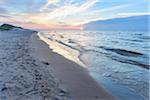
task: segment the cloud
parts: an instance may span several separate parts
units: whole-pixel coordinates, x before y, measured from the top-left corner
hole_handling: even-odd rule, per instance
[[[48,9],[49,5],[55,5],[61,1],[59,0],[47,0],[47,3],[40,8],[40,10],[41,12],[47,9]]]
[[[47,2],[48,5],[53,4],[55,4],[61,1],[59,0],[48,0],[48,4]]]
[[[50,9],[50,11],[45,12],[44,10],[40,12],[34,13],[23,13],[19,15],[20,17],[29,21],[36,22],[34,23],[41,24],[60,24],[59,22],[67,21],[65,20],[66,18],[69,19],[71,18],[71,16],[79,14],[78,15],[80,15],[82,13],[84,13],[95,4],[99,1],[97,0],[86,0],[86,1],[80,4],[76,3],[73,3],[65,4],[55,8],[56,9],[45,8],[46,9]],[[56,4],[54,3],[59,3],[59,0],[55,0],[53,1],[49,0],[49,2],[45,5]],[[71,24],[73,25],[70,21],[70,26]],[[68,21],[67,24],[68,26]],[[79,19],[79,16],[78,17]]]
[[[48,9],[51,11],[47,11],[45,12],[44,10],[40,12],[34,13],[23,13],[19,15],[21,19],[26,19],[23,21],[29,22],[33,22],[35,24],[45,24],[47,26],[51,24],[51,25],[56,26],[75,26],[80,26],[85,23],[87,23],[91,21],[97,21],[95,20],[106,19],[102,17],[101,16],[102,13],[106,13],[111,12],[118,9],[125,8],[129,6],[131,6],[131,4],[129,4],[117,5],[112,7],[100,9],[91,11],[90,8],[91,8],[99,1],[97,0],[87,0],[84,2],[80,3],[76,3],[72,2],[68,4],[66,4],[59,6],[54,9],[52,9],[48,7],[44,8],[48,10]],[[56,2],[52,1],[47,3],[47,5],[52,5],[60,2],[59,1],[59,0],[54,1]]]
[[[7,9],[0,7],[0,14],[8,14],[9,13]]]
[[[146,15],[150,15],[150,12],[132,12],[130,13],[119,13],[118,15],[125,17],[131,16],[135,16]]]
[[[119,9],[125,8],[131,6],[133,6],[133,4],[123,4],[121,5],[114,6],[106,8],[105,8],[98,10],[97,10],[94,11],[88,14],[93,15],[100,13],[104,13],[106,12],[109,13],[107,12],[113,11]]]
[[[0,0],[0,4],[2,4],[6,2],[6,0]]]
[[[74,21],[75,25],[83,24],[87,23],[91,21],[102,20],[108,19],[113,16],[107,17],[102,16],[103,14],[112,12],[117,10],[120,9],[126,8],[133,5],[134,4],[124,4],[122,5],[118,5],[107,8],[105,8],[97,10],[91,12],[87,11],[83,13],[80,14],[80,18],[78,19],[79,18],[75,18],[76,24]],[[115,13],[114,16],[116,16]],[[81,19],[82,17],[82,21]]]
[[[12,17],[8,10],[4,8],[0,7],[0,21],[6,21],[7,19],[7,21],[11,19]]]
[[[70,15],[75,15],[73,14],[81,13],[85,11],[94,5],[98,0],[87,0],[86,2],[80,5],[73,4],[69,5],[65,5],[60,7],[49,13],[48,18],[48,19],[52,19],[58,17],[56,18],[60,17],[58,18],[66,17]]]
[[[0,13],[0,17],[5,18],[12,18],[12,16],[5,15],[1,15]]]
[[[103,2],[99,2],[105,0],[24,0],[16,1],[18,0],[13,0],[13,6],[11,1],[7,0],[0,0],[1,3],[3,1],[3,3],[7,1],[7,5],[4,5],[5,8],[0,7],[0,13],[1,21],[4,19],[10,21],[10,22],[19,23],[26,26],[34,26],[40,27],[40,25],[48,28],[50,27],[52,28],[57,27],[61,28],[65,27],[76,28],[81,28],[82,24],[89,23],[87,22],[93,21],[111,18],[114,17],[132,15],[138,15],[143,13],[128,13],[128,8],[132,9],[133,5],[136,5],[132,3],[126,4],[128,3],[119,3],[115,4],[107,3],[106,2],[107,6],[103,5]],[[127,11],[127,13],[122,13],[125,11]],[[11,7],[7,6],[9,5],[12,5]],[[21,7],[20,8],[20,9],[17,8]],[[8,9],[9,11],[6,10]]]

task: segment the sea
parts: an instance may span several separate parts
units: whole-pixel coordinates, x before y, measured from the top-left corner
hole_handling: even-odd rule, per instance
[[[149,71],[150,65],[149,61],[150,53],[150,43],[149,45],[150,37],[149,32],[145,31],[86,31],[68,30],[66,31],[62,30],[54,31],[50,30],[52,31],[42,31],[38,33],[38,37],[39,36],[41,40],[45,41],[53,51],[65,57],[66,58],[79,64],[87,69],[92,77],[109,93],[113,95],[118,100],[149,100]]]

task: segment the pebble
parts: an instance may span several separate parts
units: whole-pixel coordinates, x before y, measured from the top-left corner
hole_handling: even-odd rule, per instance
[[[51,65],[47,62],[43,61],[43,64],[47,65]]]

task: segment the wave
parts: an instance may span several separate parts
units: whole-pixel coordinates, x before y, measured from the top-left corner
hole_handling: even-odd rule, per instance
[[[71,58],[73,61],[78,62],[80,61],[83,65],[86,65],[86,63],[85,62],[84,59],[83,60],[81,56],[86,53],[88,52],[98,53],[103,55],[105,56],[112,59],[113,60],[117,61],[117,62],[126,63],[128,64],[136,65],[142,67],[143,68],[149,69],[150,68],[150,65],[147,64],[144,64],[144,63],[135,60],[137,60],[129,59],[129,58],[125,58],[125,57],[140,57],[140,56],[144,56],[144,54],[136,51],[131,51],[132,50],[120,49],[120,48],[110,48],[110,47],[106,47],[106,46],[97,46],[97,48],[103,49],[104,51],[98,50],[98,49],[88,49],[83,46],[81,46],[80,44],[71,39],[68,39],[67,43],[66,41],[61,41],[61,40],[55,38],[46,36],[45,38],[47,38],[49,41],[54,41],[54,42],[57,42],[55,43],[55,47],[56,45],[59,46],[59,48],[63,48],[61,50],[66,50],[67,51],[67,54],[69,52],[70,55],[73,55],[73,57]],[[119,54],[119,55],[114,55],[108,52],[116,53],[116,54]],[[69,44],[76,44],[76,46],[73,46]],[[74,54],[75,52],[78,52],[78,54]],[[60,53],[60,51],[57,51],[57,53]],[[52,48],[52,49],[57,49],[57,48]],[[51,46],[53,43],[51,43]],[[125,57],[122,57],[122,56],[125,56]],[[62,53],[63,51],[61,51]],[[64,54],[62,54],[64,56]],[[68,57],[68,55],[66,57]],[[121,55],[120,57],[119,55]],[[68,43],[70,43],[68,44]],[[76,51],[74,52],[74,51]],[[42,35],[43,35],[43,34]],[[104,51],[105,51],[105,52]],[[75,57],[76,56],[76,57]],[[70,58],[69,59],[70,59]],[[74,58],[75,58],[75,59]],[[81,64],[80,65],[81,65]]]
[[[133,57],[144,55],[144,54],[134,51],[131,51],[123,49],[118,49],[109,48],[105,49],[105,50],[114,52],[121,55],[126,56],[135,56]]]
[[[76,63],[77,63],[82,66],[85,67],[84,63],[82,62],[81,61],[79,58],[80,53],[78,49],[65,43],[65,42],[55,39],[49,36],[51,35],[48,35],[48,36],[44,34],[41,32],[38,33],[39,38],[49,45],[50,49],[52,49],[52,51],[63,56],[68,59],[75,62]]]
[[[131,56],[135,56],[133,57],[140,56],[144,55],[144,54],[136,51],[132,51],[124,49],[115,48],[111,48],[102,46],[97,47],[100,48],[104,49],[108,51],[115,52],[115,53],[125,56],[129,56],[127,57]]]

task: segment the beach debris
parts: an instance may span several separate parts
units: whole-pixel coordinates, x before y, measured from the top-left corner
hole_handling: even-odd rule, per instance
[[[4,91],[8,89],[7,87],[4,87],[0,90],[3,91]]]
[[[67,90],[66,89],[61,87],[60,89],[59,87],[60,91],[59,89],[59,94],[57,95],[61,96],[65,96],[67,94]]]
[[[41,62],[46,65],[50,65],[49,62],[43,61]]]

